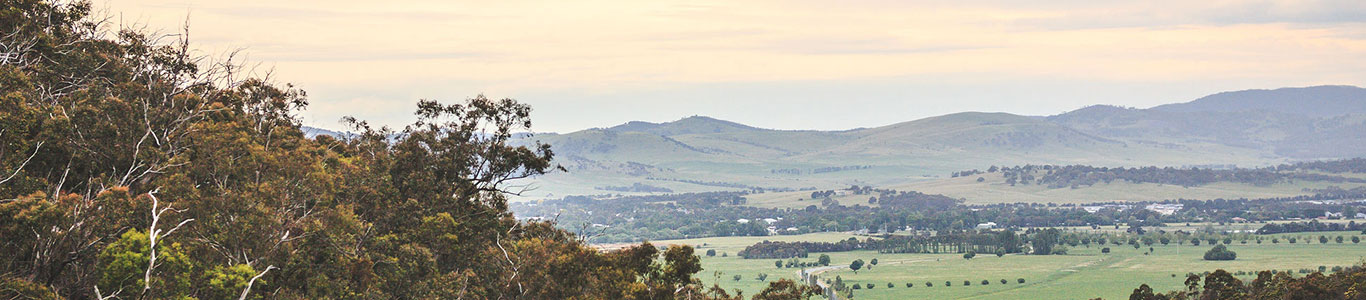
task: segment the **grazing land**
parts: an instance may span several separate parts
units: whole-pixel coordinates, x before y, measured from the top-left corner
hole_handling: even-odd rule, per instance
[[[1186,274],[1226,269],[1230,272],[1247,272],[1237,277],[1245,281],[1255,278],[1255,271],[1273,269],[1298,273],[1302,269],[1356,265],[1366,259],[1366,244],[1349,242],[1352,236],[1366,238],[1359,232],[1323,232],[1265,235],[1260,245],[1251,240],[1245,245],[1236,240],[1227,247],[1239,255],[1234,261],[1206,261],[1201,258],[1210,245],[1152,245],[1153,253],[1144,256],[1149,247],[1136,249],[1129,245],[1085,246],[1071,247],[1066,255],[1031,255],[1013,254],[1000,257],[983,253],[972,259],[963,259],[961,254],[884,254],[871,251],[812,253],[801,261],[815,261],[820,254],[829,254],[833,265],[847,265],[855,259],[879,259],[878,265],[855,272],[846,268],[817,275],[824,280],[840,277],[846,285],[872,283],[875,288],[855,290],[856,299],[1078,299],[1100,297],[1107,299],[1124,299],[1137,286],[1145,283],[1160,291],[1182,289]],[[699,253],[716,250],[717,256],[702,256],[703,271],[698,276],[708,286],[714,283],[728,290],[740,289],[747,295],[753,295],[769,282],[780,278],[799,279],[798,268],[775,268],[773,259],[745,259],[735,256],[736,252],[757,241],[834,241],[857,236],[852,234],[821,233],[807,235],[760,237],[733,237],[659,241],[655,244],[686,244],[698,247]],[[1331,241],[1325,244],[1314,241],[1320,234],[1329,237],[1344,236],[1349,240],[1342,243]],[[1300,240],[1295,244],[1286,243],[1285,238],[1294,236]],[[1111,253],[1100,253],[1103,247],[1111,247]],[[757,279],[761,273],[768,275],[764,282]],[[1279,238],[1281,243],[1271,244],[1271,238]],[[1024,285],[1016,282],[1020,278],[1026,279]],[[981,285],[981,280],[989,280],[991,284]],[[1192,224],[1191,229],[1207,224]],[[964,280],[971,281],[971,285],[963,286]],[[734,275],[741,275],[741,280],[734,280]],[[953,282],[951,286],[945,286],[945,281]],[[926,282],[934,283],[932,287],[925,286]]]
[[[1349,189],[1366,185],[1357,183],[1340,183],[1316,181],[1299,181],[1262,185],[1228,182],[1220,182],[1199,186],[1185,187],[1167,184],[1116,182],[1076,188],[1053,188],[1037,185],[1023,185],[1011,186],[1004,183],[1000,173],[989,173],[964,177],[923,180],[889,186],[885,188],[901,191],[914,191],[930,194],[941,194],[952,198],[965,200],[963,204],[1034,203],[1081,204],[1118,201],[1158,201],[1178,199],[1196,200],[1289,197],[1313,194],[1312,190],[1335,186]],[[810,205],[820,205],[820,200],[812,201],[809,191],[775,192],[748,195],[747,205],[768,208],[801,208]],[[867,206],[878,206],[867,202],[868,195],[856,195],[838,192],[832,199],[843,205],[850,206],[857,204]],[[984,178],[982,182],[975,181],[980,177]]]

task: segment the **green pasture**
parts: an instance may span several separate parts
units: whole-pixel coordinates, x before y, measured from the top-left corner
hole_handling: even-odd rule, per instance
[[[1152,245],[1154,251],[1145,255],[1149,247],[1135,249],[1130,245],[1084,246],[1071,247],[1067,255],[1036,256],[1032,255],[1008,255],[1001,257],[981,253],[971,260],[963,259],[961,254],[881,254],[871,251],[861,251],[828,253],[832,258],[832,265],[845,265],[856,259],[879,259],[879,264],[855,273],[847,268],[820,274],[820,278],[833,279],[838,275],[847,285],[873,283],[875,288],[855,290],[856,299],[1086,299],[1100,297],[1107,299],[1124,299],[1135,287],[1145,283],[1160,291],[1180,289],[1186,274],[1224,269],[1232,272],[1245,271],[1244,280],[1251,280],[1255,271],[1271,269],[1282,270],[1316,269],[1320,266],[1346,266],[1361,263],[1366,256],[1366,244],[1355,244],[1350,241],[1351,236],[1366,237],[1357,232],[1322,232],[1275,235],[1280,244],[1269,243],[1272,236],[1265,236],[1261,245],[1252,240],[1242,245],[1237,237],[1228,247],[1239,254],[1235,261],[1203,261],[1202,255],[1211,245]],[[734,254],[746,245],[765,240],[833,241],[854,236],[848,234],[822,233],[795,236],[714,238],[655,242],[659,244],[687,244],[697,246],[704,268],[699,277],[708,285],[715,283],[728,290],[740,289],[747,295],[753,295],[769,282],[782,278],[797,279],[797,268],[774,268],[774,259],[741,259]],[[1331,238],[1327,244],[1318,243],[1319,234]],[[707,249],[717,250],[717,257],[704,256]],[[1291,235],[1300,239],[1296,244],[1289,244],[1286,239]],[[815,261],[820,253],[814,253],[802,261]],[[768,274],[767,281],[756,280],[760,272]],[[1331,239],[1344,235],[1345,241],[1339,244]],[[1111,247],[1111,253],[1101,253],[1102,247]],[[1026,284],[1017,283],[1017,278],[1025,278]],[[989,280],[991,284],[981,285],[981,280]],[[733,275],[741,275],[741,280],[735,281]],[[971,281],[971,285],[963,286],[964,280]],[[924,286],[927,281],[933,283],[933,287]],[[953,282],[951,286],[945,286],[945,281]],[[909,281],[914,287],[904,287]],[[887,288],[889,282],[896,286]]]

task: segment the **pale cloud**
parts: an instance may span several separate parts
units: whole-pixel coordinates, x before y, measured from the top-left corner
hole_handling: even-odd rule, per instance
[[[732,115],[738,121],[782,128],[843,128],[880,125],[964,109],[1046,114],[1097,102],[1146,107],[1225,90],[1320,84],[1366,84],[1366,1],[964,1],[948,2],[882,1],[303,1],[105,0],[96,3],[153,28],[177,28],[189,12],[193,38],[207,54],[244,48],[252,60],[272,65],[276,77],[309,89],[314,104],[309,121],[335,128],[332,121],[347,113],[395,125],[408,118],[406,107],[418,98],[461,99],[481,92],[493,97],[513,97],[536,105],[540,131],[566,131],[636,119],[663,121],[689,114]],[[860,105],[933,108],[861,118],[825,119],[822,123],[800,122],[825,113],[848,93],[861,96]],[[790,106],[780,115],[727,112],[734,105],[746,107]],[[1029,102],[1001,100],[1012,96],[997,91],[1021,93]],[[1131,93],[1139,86],[1149,86],[1142,94]]]

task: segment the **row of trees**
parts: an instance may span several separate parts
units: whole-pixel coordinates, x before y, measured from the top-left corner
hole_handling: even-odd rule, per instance
[[[1352,220],[1346,224],[1340,223],[1323,223],[1316,220],[1305,222],[1269,223],[1259,228],[1256,233],[1261,234],[1295,233],[1300,232],[1337,231],[1357,231],[1366,230],[1366,224],[1359,224]]]
[[[873,240],[860,241],[855,238],[851,237],[848,239],[835,242],[802,242],[764,241],[748,246],[739,252],[736,252],[738,256],[748,259],[796,258],[806,258],[810,252],[837,252],[852,251],[864,248],[866,244],[871,243]]]
[[[1217,170],[1213,169],[1161,167],[1116,168],[1081,165],[1058,166],[1054,165],[1026,165],[1000,168],[1007,183],[1013,186],[1017,183],[1045,185],[1051,188],[1075,188],[1103,183],[1108,184],[1116,180],[1134,183],[1151,183],[1177,185],[1185,187],[1199,186],[1216,182],[1233,182],[1257,185],[1267,185],[1294,180],[1304,180],[1308,181],[1366,183],[1366,179],[1302,172],[1281,171],[1276,168],[1238,169]],[[1312,169],[1323,168],[1335,170],[1352,170],[1351,166],[1357,164],[1358,160],[1340,160],[1336,161],[1317,162]],[[1311,165],[1306,164],[1304,168],[1309,169]],[[1291,166],[1280,169],[1293,169]]]

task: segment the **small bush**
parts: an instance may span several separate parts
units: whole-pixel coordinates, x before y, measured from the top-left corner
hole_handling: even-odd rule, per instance
[[[1109,247],[1105,247],[1101,249],[1102,254],[1103,253],[1110,253],[1111,249]]]
[[[932,282],[926,282],[925,285],[927,287],[933,287],[933,286]]]
[[[1023,278],[1017,278],[1017,283],[1022,284],[1023,284],[1027,281]]]
[[[909,283],[909,282],[905,284],[907,288],[909,288],[913,287],[913,283]]]
[[[1000,283],[1002,284],[1006,284],[1009,282],[1005,279],[1000,279]]]
[[[971,281],[965,280],[963,283],[964,286],[969,286],[971,285]]]
[[[988,280],[982,280],[980,284],[983,285],[989,285],[990,283],[990,281]]]

